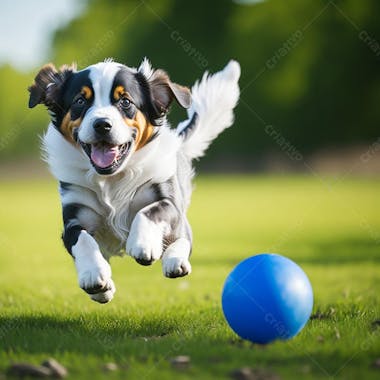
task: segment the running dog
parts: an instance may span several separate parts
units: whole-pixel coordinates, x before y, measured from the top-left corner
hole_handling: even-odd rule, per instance
[[[190,90],[171,81],[167,73],[159,69],[154,69],[146,58],[137,69],[107,59],[77,72],[75,65],[61,67],[58,71],[53,64],[43,65],[30,88],[29,108],[44,103],[52,119],[43,138],[43,153],[52,173],[58,180],[63,212],[64,231],[62,237],[64,245],[74,260],[80,286],[94,300],[101,303],[110,302],[115,292],[109,262],[110,256],[126,254],[132,257],[141,265],[149,265],[161,258],[164,276],[171,278],[185,276],[191,272],[190,258],[192,243],[192,233],[186,214],[190,202],[194,172],[191,161],[202,156],[213,139],[233,122],[233,110],[239,98],[238,80],[240,75],[240,65],[232,60],[223,70],[213,75],[206,73]],[[172,129],[167,120],[168,111],[173,100],[187,110],[188,118]]]

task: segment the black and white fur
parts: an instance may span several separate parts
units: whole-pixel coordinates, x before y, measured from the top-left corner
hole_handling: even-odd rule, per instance
[[[191,93],[185,88],[171,82],[165,72],[153,69],[145,58],[139,68],[131,68],[109,60],[78,71],[73,67],[66,66],[57,71],[52,64],[42,68],[30,90],[30,107],[43,102],[47,107],[52,119],[43,140],[44,156],[53,174],[59,180],[64,222],[63,242],[66,248],[73,256],[79,280],[79,286],[88,293],[93,300],[103,303],[110,301],[115,293],[115,286],[111,277],[110,257],[127,253],[140,264],[147,265],[161,259],[163,274],[171,278],[185,276],[191,272],[190,258],[192,242],[192,232],[186,216],[192,190],[191,182],[193,175],[192,160],[201,157],[213,139],[233,122],[233,109],[237,103],[239,95],[238,81],[240,74],[240,65],[233,60],[221,71],[213,75],[205,73],[201,81],[193,86]],[[187,108],[188,119],[180,123],[176,129],[170,128],[166,115],[172,99]],[[140,112],[152,133],[143,146],[138,147],[136,141],[137,128],[128,125],[129,120],[136,120],[136,112]],[[128,93],[128,100],[122,95],[122,100],[113,99],[112,93],[115,89],[115,80],[121,80]],[[89,95],[81,92],[84,86],[90,88]],[[108,167],[104,167],[112,157],[116,157]],[[101,165],[97,166],[92,158]]]

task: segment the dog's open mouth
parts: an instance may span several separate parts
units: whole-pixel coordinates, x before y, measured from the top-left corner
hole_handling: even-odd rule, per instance
[[[93,144],[89,144],[81,142],[81,145],[86,153],[88,155],[93,166],[99,174],[110,174],[116,171],[124,161],[128,155],[130,151],[132,143],[128,142],[120,145],[113,145],[105,142],[101,142]]]

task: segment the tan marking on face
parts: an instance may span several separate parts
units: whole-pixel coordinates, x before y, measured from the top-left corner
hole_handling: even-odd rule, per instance
[[[92,98],[93,94],[93,93],[90,87],[86,86],[83,86],[81,90],[81,94],[88,100]]]
[[[149,140],[153,134],[154,128],[152,124],[150,124],[141,111],[138,110],[135,115],[134,119],[125,118],[125,121],[128,126],[136,128],[137,132],[136,142],[136,146],[135,150],[141,149]]]
[[[71,120],[71,112],[69,111],[65,116],[61,124],[60,129],[65,138],[72,144],[76,144],[73,133],[75,128],[78,128],[82,122],[82,118],[80,116],[79,118],[75,120]]]
[[[116,100],[118,100],[124,96],[125,96],[126,92],[124,86],[118,85],[114,90],[113,94],[113,98]]]

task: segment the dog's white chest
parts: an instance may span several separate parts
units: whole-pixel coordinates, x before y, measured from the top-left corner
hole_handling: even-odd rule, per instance
[[[155,164],[149,165],[149,170],[126,170],[121,175],[106,179],[98,178],[93,188],[102,207],[102,217],[104,221],[104,228],[100,229],[99,234],[99,238],[107,247],[107,251],[112,250],[114,255],[121,249],[125,249],[125,243],[128,237],[132,221],[139,210],[157,200],[157,196],[152,185],[156,183],[161,183],[176,175],[176,156],[172,155],[170,165],[165,165],[165,162],[161,161],[161,167],[158,160]]]

